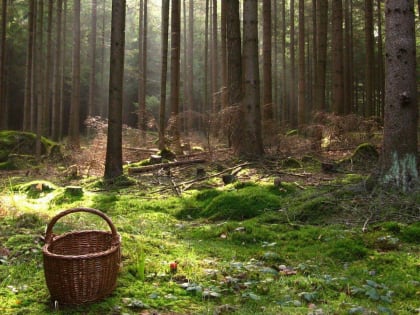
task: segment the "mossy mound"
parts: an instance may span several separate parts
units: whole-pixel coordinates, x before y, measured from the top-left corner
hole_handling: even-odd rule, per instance
[[[379,154],[375,146],[369,143],[363,143],[356,148],[352,155],[348,158],[346,158],[339,162],[339,165],[343,167],[350,167],[348,166],[365,169],[366,168],[370,168],[377,163],[379,158]]]
[[[18,169],[25,168],[32,165],[34,160],[33,158],[36,154],[36,147],[37,135],[33,133],[8,130],[0,131],[0,169],[7,170]],[[55,158],[60,157],[61,153],[59,144],[41,136],[41,155],[51,156]]]
[[[242,220],[254,217],[259,215],[266,211],[278,209],[281,207],[281,199],[275,190],[268,189],[270,187],[248,186],[242,187],[244,188],[228,191],[224,191],[213,198],[211,200],[200,213],[200,216],[214,220],[224,220],[228,219],[235,220]]]
[[[41,197],[57,189],[58,187],[50,182],[46,181],[38,180],[39,181],[34,181],[14,186],[13,189],[26,194],[28,198],[36,199]]]

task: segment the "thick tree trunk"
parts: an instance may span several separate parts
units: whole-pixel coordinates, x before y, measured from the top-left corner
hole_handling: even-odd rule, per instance
[[[242,156],[247,156],[252,157],[261,156],[264,152],[262,143],[261,128],[260,95],[259,63],[258,56],[258,11],[257,0],[245,0],[243,14],[243,32],[244,36],[243,49],[244,71],[244,96],[242,106],[243,119],[241,120],[242,126],[242,141],[237,153]]]
[[[241,140],[241,126],[238,119],[239,111],[243,95],[242,88],[242,63],[241,40],[239,9],[239,1],[237,0],[227,1],[226,30],[227,34],[227,94],[229,107],[231,108],[232,114],[232,118],[228,126],[228,136],[229,144],[232,144],[235,151],[239,150]]]
[[[104,177],[107,179],[113,179],[123,174],[122,159],[122,115],[123,93],[124,61],[125,35],[125,20],[126,0],[112,0],[112,14],[111,41],[110,64],[109,99],[109,112],[107,146]]]
[[[386,61],[384,136],[382,163],[382,183],[397,187],[404,191],[408,191],[418,186],[419,177],[418,170],[417,134],[418,118],[418,111],[416,81],[416,47],[414,25],[414,6],[413,1],[401,0],[386,0],[386,43],[385,47]]]

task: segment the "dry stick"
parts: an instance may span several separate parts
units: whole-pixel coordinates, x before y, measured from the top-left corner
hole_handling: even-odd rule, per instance
[[[220,176],[220,175],[235,169],[240,168],[253,164],[254,163],[248,162],[242,164],[229,168],[228,168],[218,173],[211,175],[206,176],[204,177],[198,178],[180,183],[171,187],[172,188],[177,188],[184,185],[193,184],[193,183],[209,179],[210,178]],[[160,192],[169,189],[166,187],[153,192],[154,193]]]

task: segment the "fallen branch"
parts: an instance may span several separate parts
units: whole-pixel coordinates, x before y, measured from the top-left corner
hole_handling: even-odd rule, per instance
[[[203,159],[196,159],[194,160],[188,160],[178,161],[166,163],[162,163],[150,165],[139,167],[129,167],[128,170],[128,174],[141,173],[163,168],[167,168],[174,167],[176,166],[190,164],[203,163],[206,161]]]
[[[177,185],[170,187],[173,188],[177,188],[186,185],[189,187],[194,183],[201,181],[203,181],[211,178],[216,177],[228,172],[239,168],[240,169],[245,166],[247,166],[252,164],[254,163],[248,162],[241,164],[224,170],[215,174],[197,178],[180,183],[176,184]],[[165,187],[153,192],[154,193],[156,193],[167,190],[169,188]]]

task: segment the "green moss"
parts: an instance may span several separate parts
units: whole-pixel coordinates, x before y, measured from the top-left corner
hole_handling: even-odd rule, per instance
[[[15,170],[19,168],[11,161],[6,161],[4,162],[0,162],[0,170]]]
[[[283,160],[281,164],[282,164],[282,167],[287,168],[301,168],[302,166],[301,162],[296,159],[292,158],[288,158],[284,160]]]
[[[411,225],[404,227],[401,231],[401,239],[407,242],[418,244],[420,239],[420,222],[418,222]]]
[[[345,262],[351,262],[357,260],[363,259],[368,253],[368,251],[362,242],[356,240],[348,239],[343,239],[337,241],[333,243],[333,247],[329,249],[327,255],[337,260]]]
[[[273,210],[278,209],[281,205],[279,196],[274,194],[266,189],[259,187],[246,187],[239,190],[229,191],[225,191],[213,199],[200,213],[201,217],[206,217],[215,220],[221,220],[226,219],[239,220],[254,217],[268,210]]]
[[[298,221],[305,222],[312,224],[321,223],[326,221],[324,220],[332,215],[337,213],[337,208],[335,203],[330,200],[330,196],[320,196],[318,197],[314,197],[309,200],[299,203],[293,207],[293,212],[295,217]]]

